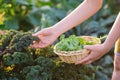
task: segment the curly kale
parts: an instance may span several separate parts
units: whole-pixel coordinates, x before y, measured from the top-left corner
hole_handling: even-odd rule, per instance
[[[9,44],[9,43],[14,35],[18,32],[17,31],[11,30],[9,31],[7,31],[7,33],[3,35],[1,35],[0,44],[0,52],[3,52]]]
[[[4,55],[3,54],[3,59],[2,57],[4,65],[7,65],[8,66],[13,64],[12,57],[13,56],[9,53],[8,53]]]
[[[73,64],[68,64],[61,62],[61,61],[57,55],[53,52],[53,46],[50,46],[46,48],[42,49],[32,49],[29,47],[32,42],[34,41],[38,41],[39,39],[35,37],[33,37],[31,32],[23,32],[11,30],[10,31],[6,31],[6,33],[1,35],[0,36],[0,54],[2,54],[0,57],[0,80],[94,80],[91,78],[95,76],[92,75],[95,73],[92,69],[91,67],[85,68],[86,67],[77,66]],[[75,47],[70,46],[72,45],[78,44],[80,43],[76,42],[76,38],[73,42],[74,43],[66,43],[71,45],[69,46],[73,49]],[[82,42],[81,40],[80,42]]]
[[[12,53],[15,52],[21,52],[26,51],[26,50],[30,45],[30,44],[34,43],[32,42],[38,39],[34,37],[33,38],[32,33],[28,33],[30,32],[26,33],[17,33],[10,42],[10,44],[7,48],[8,52]]]
[[[12,38],[9,45],[10,46],[18,42],[19,40],[23,35],[23,34],[24,33],[20,32],[13,36],[13,40]]]
[[[27,75],[23,77],[25,77],[25,80],[52,80],[52,71],[54,67],[53,63],[49,58],[39,57],[35,60],[36,64],[35,66],[29,66],[24,68],[22,72],[23,75]]]
[[[3,58],[2,58],[4,65],[9,66],[14,64],[21,65],[25,63],[30,64],[28,63],[32,63],[32,56],[31,58],[30,54],[21,52],[14,52],[14,54],[6,53],[8,54],[3,55]]]
[[[10,77],[2,79],[3,80],[20,80],[18,78],[14,77]]]
[[[31,32],[23,32],[11,30],[9,31],[7,31],[7,33],[3,35],[1,35],[0,39],[1,37],[0,44],[0,53],[3,54],[7,53],[22,52],[26,52],[26,50],[30,45],[31,43],[32,45],[33,41],[37,41],[40,40],[36,37],[33,37]]]
[[[39,77],[40,79],[39,74],[40,74],[39,70],[41,70],[41,67],[38,65],[34,65],[36,66],[29,66],[24,68],[22,74],[23,72],[23,74],[25,78],[25,80],[40,80]]]
[[[42,57],[37,57],[39,58],[35,59],[35,63],[38,65],[42,66],[43,70],[47,72],[48,71],[52,70],[53,68],[54,63],[53,63],[51,59]],[[41,72],[42,72],[42,71],[41,70]]]

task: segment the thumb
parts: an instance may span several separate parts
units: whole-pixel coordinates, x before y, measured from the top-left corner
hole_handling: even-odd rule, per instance
[[[89,45],[84,46],[85,50],[86,49],[92,50],[93,48],[93,46]]]
[[[35,36],[42,35],[43,33],[43,31],[40,31],[31,35]]]

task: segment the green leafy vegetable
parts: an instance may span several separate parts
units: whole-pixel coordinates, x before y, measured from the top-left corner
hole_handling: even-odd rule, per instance
[[[57,44],[56,49],[60,51],[74,51],[84,49],[82,48],[86,45],[92,45],[97,43],[97,40],[95,39],[92,40],[94,41],[88,41],[81,37],[78,37],[74,35],[72,35],[68,38],[64,38],[64,40],[62,35],[62,38],[59,39],[63,39]]]
[[[78,79],[84,80],[88,80],[88,78],[91,80],[92,80],[92,74],[94,74],[95,73],[93,69],[88,67],[88,69],[84,67],[81,67],[81,65],[77,66],[72,64],[71,65],[63,63],[59,58],[53,51],[53,46],[50,46],[46,48],[42,49],[33,49],[28,46],[34,42],[32,41],[38,41],[38,38],[32,36],[30,32],[23,32],[11,30],[9,31],[8,29],[5,34],[1,34],[0,39],[0,76],[0,80],[80,80]],[[75,36],[71,36],[71,40],[76,39],[71,44],[68,38],[69,43],[66,45],[70,45],[71,49],[74,49],[74,45],[79,44],[85,44],[84,40],[82,39],[76,38]],[[65,40],[65,36],[64,35],[61,39],[64,41]],[[80,47],[82,47],[81,45]]]

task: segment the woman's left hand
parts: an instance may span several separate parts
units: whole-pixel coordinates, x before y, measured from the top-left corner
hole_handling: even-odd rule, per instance
[[[79,60],[74,64],[78,65],[76,64],[82,64],[86,65],[91,63],[99,59],[108,52],[108,50],[104,48],[106,47],[102,44],[99,44],[95,45],[88,45],[83,48],[90,50],[90,54],[86,57],[79,61]]]

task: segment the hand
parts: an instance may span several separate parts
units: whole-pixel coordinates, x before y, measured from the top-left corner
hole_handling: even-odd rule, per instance
[[[55,28],[49,27],[50,28],[46,28],[32,35],[37,37],[41,40],[38,42],[33,42],[33,45],[30,47],[37,48],[42,48],[47,47],[47,46],[52,44],[58,37],[60,35],[57,34],[57,30],[53,29]]]
[[[102,44],[99,44],[95,45],[90,45],[92,46],[88,45],[90,46],[86,46],[83,48],[88,49],[91,51],[89,55],[81,60],[76,62],[75,64],[82,64],[86,65],[91,63],[97,60],[107,53],[109,50],[105,48],[106,47]]]

